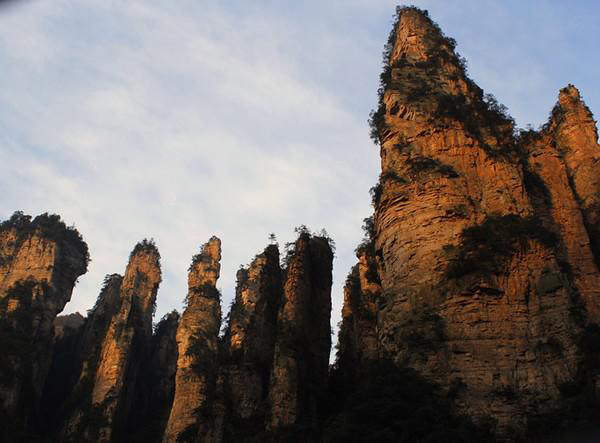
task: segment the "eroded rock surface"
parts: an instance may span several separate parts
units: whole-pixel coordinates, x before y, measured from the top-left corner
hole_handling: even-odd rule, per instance
[[[357,250],[358,263],[353,267],[348,276],[344,288],[344,300],[342,312],[342,321],[338,335],[338,348],[337,363],[344,376],[350,379],[355,379],[360,376],[361,368],[370,361],[380,359],[379,346],[377,335],[377,301],[381,293],[381,288],[376,260],[373,254],[372,242]]]
[[[388,62],[383,74],[380,107],[373,115],[374,133],[381,147],[381,177],[373,191],[375,210],[375,253],[382,290],[377,302],[377,345],[381,356],[414,368],[445,387],[460,386],[456,401],[457,409],[475,417],[493,417],[499,434],[525,432],[529,418],[560,409],[565,400],[560,388],[580,377],[582,360],[577,347],[582,329],[598,318],[600,276],[594,256],[595,226],[598,215],[598,145],[594,120],[572,85],[562,90],[551,121],[539,133],[525,131],[515,137],[514,124],[503,108],[466,76],[462,61],[454,51],[454,41],[447,38],[425,13],[414,8],[401,8],[387,48]],[[354,314],[356,303],[349,293],[360,286],[355,269],[347,287],[345,319]]]
[[[302,425],[314,430],[318,428],[318,421],[320,408],[327,391],[328,368],[331,343],[330,317],[331,309],[331,277],[333,254],[327,239],[302,232],[294,245],[293,252],[288,258],[285,280],[283,301],[277,318],[277,334],[271,375],[269,397],[271,408],[268,424],[270,429],[275,430],[296,425]]]
[[[202,248],[199,254],[193,258],[188,277],[188,286],[187,305],[180,319],[176,336],[178,353],[174,400],[163,441],[167,442],[188,441],[203,441],[212,428],[212,406],[218,370],[217,364],[218,348],[218,338],[221,321],[220,295],[215,285],[220,275],[221,241],[213,236]]]
[[[236,296],[229,314],[229,323],[223,338],[222,353],[220,360],[219,399],[222,416],[216,420],[215,427],[225,427],[214,437],[215,441],[239,441],[251,434],[263,432],[268,408],[268,392],[277,328],[277,313],[283,297],[283,288],[278,247],[270,244],[262,253],[257,255],[249,266],[238,270]]]
[[[55,318],[69,300],[77,278],[86,272],[89,258],[87,246],[75,229],[66,227],[59,216],[44,214],[33,219],[21,213],[15,213],[11,218],[0,225],[0,337],[2,350],[0,360],[0,420],[4,423],[2,431],[10,439],[11,432],[30,431],[36,427],[38,409],[47,373],[51,362]]]
[[[141,365],[145,358],[152,335],[152,320],[158,287],[161,280],[160,255],[153,242],[145,240],[136,245],[131,254],[124,276],[115,274],[108,276],[97,302],[86,321],[82,339],[80,376],[71,397],[70,415],[61,433],[63,441],[117,441],[124,437],[119,434],[125,432],[140,376]]]

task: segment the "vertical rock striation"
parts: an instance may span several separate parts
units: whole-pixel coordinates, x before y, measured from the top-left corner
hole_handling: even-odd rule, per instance
[[[45,380],[51,361],[55,318],[69,300],[77,278],[86,272],[89,259],[87,246],[75,229],[66,227],[57,215],[43,214],[33,219],[17,211],[10,219],[0,224],[0,336],[2,352],[0,358],[0,419],[5,425],[2,430],[3,436],[9,440],[25,430],[31,431],[36,425],[36,416]]]
[[[153,242],[144,241],[137,244],[132,253],[120,287],[120,308],[111,322],[101,350],[92,393],[92,405],[97,408],[104,422],[99,431],[99,441],[110,441],[114,430],[122,426],[126,420],[130,409],[138,373],[145,351],[145,345],[149,342],[152,335],[152,321],[158,288],[161,278],[160,255]]]
[[[382,171],[378,185],[372,189],[374,207],[374,247],[382,291],[377,300],[377,345],[381,356],[414,368],[446,387],[461,386],[456,403],[460,410],[476,417],[490,416],[497,421],[499,433],[506,435],[514,428],[523,433],[529,419],[558,409],[565,402],[560,388],[580,377],[581,359],[577,345],[587,321],[597,321],[600,283],[594,256],[595,229],[598,213],[599,152],[594,121],[573,86],[562,90],[552,118],[540,133],[523,131],[515,137],[513,121],[491,95],[486,95],[465,73],[463,60],[454,52],[455,41],[446,37],[423,11],[411,7],[398,9],[397,20],[387,45],[379,107],[371,116],[374,136],[380,145]],[[358,269],[351,274],[347,288],[343,330],[352,331],[350,316],[354,316],[360,286]],[[368,341],[372,329],[358,335]],[[373,348],[367,343],[355,348]]]
[[[282,276],[279,261],[279,251],[277,245],[269,245],[261,254],[257,255],[249,266],[238,270],[236,296],[229,314],[229,321],[224,337],[220,373],[220,400],[225,407],[225,415],[220,421],[226,425],[224,432],[225,441],[240,441],[247,436],[263,432],[267,409],[269,382],[273,358],[277,326],[277,315],[283,294]]]
[[[48,411],[53,411],[49,416],[50,423],[54,423],[54,431],[58,434],[61,441],[89,441],[97,438],[98,428],[90,423],[86,428],[86,422],[92,421],[88,418],[95,415],[92,412],[92,392],[94,388],[94,382],[100,359],[100,354],[108,333],[109,327],[120,308],[120,289],[123,279],[119,273],[105,276],[103,286],[94,307],[90,310],[82,328],[81,336],[78,341],[77,364],[77,379],[73,386],[67,386],[67,400],[57,408],[52,402],[51,397],[46,400]]]
[[[269,394],[271,408],[268,426],[273,431],[281,430],[293,426],[305,426],[311,430],[317,430],[319,413],[327,387],[328,370],[331,341],[330,319],[331,303],[331,277],[333,254],[327,238],[312,236],[307,232],[301,232],[287,260],[287,265],[283,300],[278,314],[276,339]]]
[[[140,381],[137,387],[132,410],[127,428],[127,435],[128,441],[137,442],[161,442],[173,401],[175,390],[175,377],[177,366],[178,353],[176,338],[176,334],[180,316],[177,311],[172,311],[164,316],[156,325],[154,334],[140,372]]]
[[[108,276],[98,300],[88,319],[82,339],[82,368],[79,380],[72,397],[72,413],[63,432],[63,440],[68,441],[118,441],[125,430],[139,377],[140,365],[144,361],[152,334],[152,320],[158,287],[161,280],[160,255],[153,242],[145,240],[136,245],[131,254],[124,276],[114,275]]]
[[[54,339],[52,360],[45,383],[40,408],[41,415],[40,424],[40,430],[43,435],[53,435],[57,423],[63,421],[64,417],[61,412],[78,379],[81,367],[80,352],[81,339],[86,319],[78,313],[56,317],[54,324]]]
[[[590,319],[596,322],[600,322],[600,277],[597,266],[600,262],[600,231],[597,226],[600,221],[600,151],[595,123],[590,111],[580,97],[579,91],[573,86],[569,85],[560,91],[559,98],[551,114],[551,118],[538,136],[533,138],[528,145],[528,163],[530,170],[537,171],[548,189],[548,205],[551,218],[557,225],[563,240],[564,258],[569,265],[575,287],[582,299]]]
[[[367,362],[379,359],[379,347],[377,339],[377,300],[381,293],[381,286],[371,242],[357,249],[358,263],[353,267],[346,280],[344,288],[344,299],[342,313],[342,321],[338,335],[338,343],[337,366],[347,380],[356,380],[360,375],[361,369]]]
[[[188,277],[188,286],[187,305],[180,320],[176,336],[178,352],[174,399],[163,440],[164,442],[191,441],[203,441],[211,428],[212,405],[217,375],[218,334],[220,329],[221,317],[220,295],[216,285],[220,273],[221,241],[213,236],[202,248],[200,253],[193,257]]]

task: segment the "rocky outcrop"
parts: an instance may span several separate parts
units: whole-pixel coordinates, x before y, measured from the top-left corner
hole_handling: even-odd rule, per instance
[[[186,300],[187,305],[181,317],[176,335],[178,354],[174,398],[163,441],[170,442],[203,441],[212,428],[212,404],[217,376],[218,337],[221,321],[220,293],[215,286],[220,274],[221,242],[214,236],[202,248],[199,254],[193,257],[188,276],[188,294]]]
[[[34,426],[29,423],[17,423],[18,427],[3,429],[3,436],[17,441],[43,435],[52,440],[68,442],[153,441],[199,441],[208,442],[243,441],[252,438],[277,440],[284,433],[310,428],[309,440],[317,435],[326,393],[330,344],[331,276],[333,255],[329,237],[312,236],[303,226],[297,241],[288,248],[285,273],[281,268],[278,246],[271,244],[247,268],[240,268],[235,298],[224,335],[219,339],[221,319],[220,294],[216,287],[220,271],[221,248],[219,239],[213,237],[192,260],[188,276],[189,290],[183,315],[173,312],[165,316],[153,329],[152,319],[158,287],[161,279],[160,256],[153,242],[145,240],[134,247],[124,276],[113,274],[106,277],[98,299],[86,318],[76,313],[53,320],[53,330],[45,336],[49,349],[54,348],[47,382],[43,384],[42,420]],[[7,283],[9,272],[3,274],[8,294],[2,299],[3,343],[13,346],[11,340],[17,334],[7,335],[10,319],[17,318],[27,326],[42,307],[31,302],[53,294],[52,272],[45,277],[42,271],[52,270],[51,262],[32,255],[34,251],[54,257],[58,247],[39,234],[37,241],[46,245],[31,247],[19,262],[29,261],[33,270],[29,278]],[[71,263],[62,257],[57,272],[62,279]],[[5,359],[20,377],[21,359]],[[10,225],[30,223],[30,219],[19,216]],[[30,398],[19,403],[33,409]],[[10,248],[16,243],[10,239],[6,242]],[[39,345],[34,339],[27,338],[28,343]]]
[[[382,292],[377,301],[377,344],[381,358],[390,358],[399,365],[408,365],[447,388],[461,386],[455,394],[457,410],[482,418],[487,415],[497,421],[497,432],[506,436],[511,429],[523,433],[530,419],[559,409],[565,400],[559,388],[579,377],[581,357],[576,348],[587,321],[597,321],[600,278],[593,254],[594,222],[597,216],[598,148],[594,121],[573,86],[562,90],[554,116],[541,133],[523,132],[515,138],[513,121],[491,95],[487,95],[466,76],[463,60],[454,52],[455,41],[446,37],[424,12],[412,7],[398,9],[397,21],[387,46],[379,108],[371,116],[373,135],[381,146],[381,180],[372,191],[375,209],[374,244]],[[350,294],[358,285],[358,271],[353,272],[344,309],[346,318],[357,309]]]
[[[72,314],[64,315],[56,317],[54,324],[54,337],[55,341],[60,340],[68,336],[76,336],[85,323],[85,318],[78,312]]]
[[[114,275],[108,276],[99,298],[87,321],[82,340],[82,367],[78,384],[73,395],[73,415],[68,419],[62,438],[66,441],[114,441],[119,439],[118,434],[125,429],[136,390],[140,367],[145,358],[152,335],[152,320],[158,287],[161,280],[160,256],[154,242],[145,240],[136,245],[131,254],[124,276]]]
[[[55,318],[69,300],[77,278],[86,271],[89,258],[87,246],[75,228],[67,228],[57,215],[43,214],[33,219],[17,211],[11,218],[0,225],[0,346],[2,350],[0,358],[0,420],[7,425],[1,429],[7,439],[15,438],[12,432],[18,433],[25,429],[32,430],[36,424],[36,416],[44,384],[51,360]]]
[[[61,441],[87,441],[97,438],[97,429],[86,430],[85,422],[87,417],[93,415],[92,394],[96,374],[100,360],[100,355],[110,326],[114,318],[119,311],[121,302],[120,293],[123,277],[117,273],[105,277],[101,291],[93,308],[89,311],[77,341],[76,370],[76,379],[73,384],[64,387],[66,398],[64,404],[56,400],[55,396],[49,395],[45,400],[50,427]],[[55,364],[60,368],[65,365],[56,359]],[[60,407],[56,407],[58,403]]]
[[[233,441],[440,441],[543,440],[548,430],[557,425],[569,431],[574,423],[598,426],[600,412],[600,148],[594,118],[574,86],[563,87],[548,122],[538,130],[517,130],[506,109],[469,79],[453,39],[446,37],[425,12],[413,7],[397,8],[397,19],[385,49],[378,108],[371,114],[372,136],[380,148],[381,176],[372,191],[375,214],[365,220],[365,238],[356,251],[358,260],[346,281],[336,364],[329,368],[333,244],[327,235],[317,236],[300,226],[297,242],[288,244],[282,266],[277,246],[271,245],[238,272],[236,294],[222,337],[220,294],[216,287],[220,272],[221,242],[213,236],[191,260],[185,311],[166,315],[153,330],[152,317],[161,273],[158,252],[153,242],[143,241],[135,247],[124,275],[108,275],[97,302],[86,318],[76,314],[56,319],[88,261],[87,247],[75,229],[66,228],[57,216],[30,217],[17,213],[0,227],[0,440],[27,441],[42,436],[65,442],[151,441],[219,443]]]
[[[556,224],[561,233],[565,258],[569,265],[574,285],[583,301],[589,318],[596,322],[600,321],[600,276],[598,272],[600,232],[597,227],[600,219],[600,147],[597,142],[596,126],[591,113],[580,97],[579,91],[573,86],[569,85],[560,91],[559,98],[553,110],[549,121],[537,137],[530,137],[528,145],[528,165],[530,170],[539,174],[545,184],[548,191],[547,205],[551,218]]]
[[[139,376],[140,380],[137,387],[132,410],[128,421],[127,440],[131,442],[160,442],[165,429],[173,401],[175,390],[175,377],[177,366],[178,352],[176,338],[176,334],[180,316],[176,310],[164,316],[156,325],[146,358],[143,363]]]
[[[241,441],[247,436],[263,432],[268,408],[268,390],[277,329],[277,313],[283,297],[283,289],[278,247],[270,244],[261,254],[257,255],[249,266],[238,270],[236,296],[229,313],[229,322],[223,338],[220,362],[220,374],[218,386],[218,395],[222,416],[215,421],[215,428],[226,427],[217,432],[213,441]]]
[[[269,397],[271,408],[267,426],[272,432],[294,426],[305,426],[308,432],[317,430],[320,409],[326,394],[331,338],[330,322],[331,304],[331,277],[333,253],[327,238],[312,236],[307,232],[301,232],[287,258],[283,300],[277,317],[277,331],[270,383]],[[305,433],[304,438],[309,439],[311,433]]]
[[[358,263],[353,267],[346,280],[344,288],[344,299],[342,313],[342,321],[338,335],[338,352],[336,357],[338,369],[344,372],[344,376],[350,380],[356,380],[360,375],[362,367],[370,361],[379,359],[379,346],[377,338],[377,301],[381,293],[381,287],[371,240],[357,250]]]
[[[78,313],[56,317],[54,324],[54,339],[52,360],[43,392],[40,409],[41,413],[40,427],[44,435],[54,434],[56,424],[64,421],[64,406],[78,379],[81,366],[81,339],[86,319]]]

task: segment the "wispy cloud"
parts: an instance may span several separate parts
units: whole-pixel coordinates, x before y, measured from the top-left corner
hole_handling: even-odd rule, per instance
[[[368,190],[378,174],[378,149],[368,140],[367,115],[375,100],[381,52],[395,6],[392,1],[272,2],[181,2],[94,0],[83,2],[56,0],[52,2],[28,1],[0,10],[0,142],[3,160],[0,164],[0,214],[3,219],[19,208],[33,214],[47,211],[60,213],[68,223],[75,223],[90,246],[92,259],[89,273],[82,278],[67,309],[83,311],[92,306],[105,273],[123,272],[130,248],[143,237],[155,237],[162,254],[164,278],[158,297],[158,315],[180,306],[186,291],[186,272],[191,256],[214,233],[223,239],[222,287],[226,304],[233,295],[236,269],[265,247],[269,232],[275,232],[282,243],[293,239],[292,227],[304,223],[316,229],[326,228],[339,245],[335,268],[333,325],[339,320],[343,278],[354,262],[353,249],[361,237],[361,220],[370,213]],[[448,34],[457,38],[460,51],[469,58],[472,76],[509,106],[521,123],[541,123],[567,73],[576,79],[592,109],[600,109],[600,101],[590,73],[598,73],[597,61],[580,53],[578,66],[572,65],[574,42],[568,41],[574,25],[560,26],[565,7],[557,4],[524,18],[517,2],[430,2],[420,2]],[[586,24],[600,15],[595,8],[585,14],[575,5],[571,12]],[[562,62],[571,64],[568,70],[548,69]],[[597,31],[589,30],[590,38],[598,40]]]

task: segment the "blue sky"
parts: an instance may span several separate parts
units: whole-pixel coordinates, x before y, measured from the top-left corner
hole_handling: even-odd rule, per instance
[[[65,312],[84,311],[93,306],[104,274],[124,271],[130,249],[143,237],[154,237],[162,254],[163,282],[159,291],[157,317],[180,306],[186,292],[187,270],[191,257],[213,233],[223,239],[221,286],[225,311],[234,293],[235,271],[264,248],[272,231],[282,244],[293,239],[293,228],[303,223],[315,230],[325,228],[338,244],[334,273],[332,325],[340,319],[343,280],[355,261],[353,249],[361,239],[361,220],[372,212],[368,192],[379,172],[378,150],[368,138],[367,116],[376,101],[382,49],[389,30],[396,2],[382,0],[278,1],[206,1],[28,0],[1,7],[0,12],[0,218],[4,219],[17,209],[34,215],[47,211],[60,214],[68,224],[75,224],[90,246],[92,260],[88,274],[82,277]],[[428,10],[447,35],[457,39],[459,52],[467,59],[471,78],[508,107],[520,126],[544,123],[561,87],[574,82],[593,111],[600,112],[598,45],[600,41],[600,5],[590,1],[443,1],[412,2]]]

